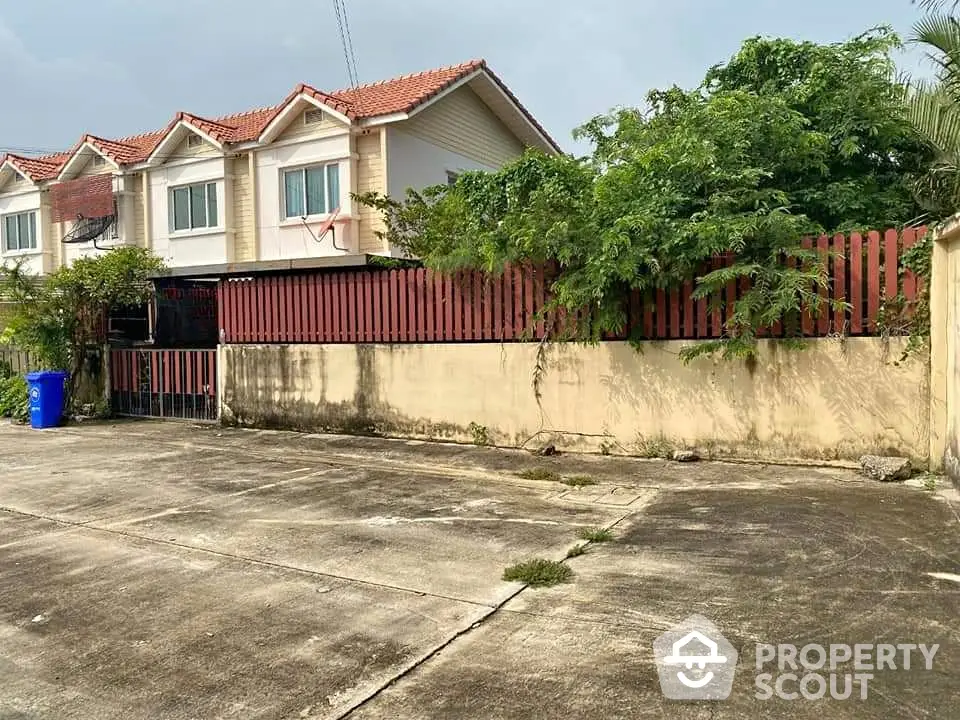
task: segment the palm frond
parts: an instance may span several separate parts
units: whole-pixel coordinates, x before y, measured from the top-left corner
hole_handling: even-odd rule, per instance
[[[941,10],[946,7],[949,6],[951,10],[956,10],[959,5],[960,7],[960,0],[913,0],[914,2],[925,10]]]
[[[913,0],[915,4],[926,10],[933,11],[939,11],[948,7],[953,10],[960,6],[960,0]]]
[[[926,140],[935,148],[939,155],[954,158],[960,158],[960,106],[956,101],[955,96],[942,86],[935,86],[928,83],[917,83],[908,93],[906,108],[908,118]]]
[[[928,57],[938,69],[938,76],[941,82],[953,91],[960,91],[960,22],[957,18],[943,14],[933,14],[919,20],[914,26],[908,40],[911,44],[923,46]]]

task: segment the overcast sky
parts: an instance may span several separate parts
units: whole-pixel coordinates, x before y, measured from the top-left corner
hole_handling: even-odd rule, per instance
[[[0,0],[0,148],[65,149],[85,132],[112,138],[163,127],[178,109],[213,116],[277,103],[301,80],[327,90],[345,86],[347,74],[331,0],[86,0],[77,3],[60,0]],[[639,103],[649,87],[695,86],[708,66],[731,56],[743,39],[757,34],[827,41],[842,40],[876,24],[889,23],[904,35],[920,13],[908,0],[454,0],[346,0],[360,77],[365,82],[483,57],[563,146],[574,150],[569,132],[575,125],[614,106]]]

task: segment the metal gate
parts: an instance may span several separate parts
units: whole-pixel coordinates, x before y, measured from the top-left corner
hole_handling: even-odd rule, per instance
[[[201,420],[217,420],[216,373],[216,350],[142,349],[114,349],[110,355],[110,377],[112,406],[113,412],[120,415]]]

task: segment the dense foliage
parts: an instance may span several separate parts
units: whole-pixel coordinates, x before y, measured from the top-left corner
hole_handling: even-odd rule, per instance
[[[890,54],[899,41],[888,29],[877,29],[845,43],[829,45],[753,38],[727,64],[713,67],[697,90],[651,90],[644,108],[624,108],[593,118],[575,132],[593,144],[589,158],[551,157],[532,152],[494,173],[463,173],[453,187],[437,186],[399,200],[368,193],[360,200],[385,212],[387,238],[436,269],[471,267],[495,271],[514,261],[557,261],[561,269],[553,286],[556,306],[593,309],[594,322],[578,327],[578,339],[595,340],[605,331],[621,331],[625,321],[622,303],[626,290],[664,287],[697,277],[697,295],[706,296],[734,278],[749,276],[752,289],[737,303],[720,344],[697,346],[696,353],[722,348],[728,355],[751,355],[757,330],[783,317],[788,334],[798,335],[801,302],[819,310],[818,290],[828,279],[816,255],[799,247],[803,234],[901,224],[919,213],[910,189],[929,158],[929,151],[906,120]],[[707,272],[709,261],[723,257],[729,267]]]
[[[0,339],[3,343],[15,346],[32,354],[41,366],[48,369],[67,369],[70,373],[69,392],[73,391],[83,379],[85,353],[88,346],[102,341],[99,330],[109,309],[116,306],[141,304],[150,298],[153,289],[149,279],[163,268],[162,261],[147,250],[134,247],[124,247],[111,250],[101,255],[81,258],[47,276],[40,278],[25,273],[21,265],[0,268],[0,294],[13,303],[15,308]]]
[[[28,390],[26,380],[22,374],[14,373],[8,363],[2,362],[0,366],[0,417],[8,417],[22,422],[28,419]]]

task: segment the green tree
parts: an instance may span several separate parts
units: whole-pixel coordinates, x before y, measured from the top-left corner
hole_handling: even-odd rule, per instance
[[[807,120],[810,129],[826,137],[830,147],[821,167],[798,170],[790,165],[776,168],[772,182],[787,191],[796,207],[827,231],[844,231],[893,227],[922,215],[923,211],[914,198],[912,182],[923,174],[933,157],[929,147],[918,137],[905,113],[900,110],[903,94],[890,53],[901,45],[899,38],[888,28],[880,26],[846,42],[831,44],[760,38],[749,39],[728,63],[716,66],[708,72],[703,87],[712,93],[737,90],[779,97]]]
[[[938,219],[960,210],[960,20],[938,9],[949,5],[953,11],[957,3],[928,2],[921,4],[934,10],[915,24],[911,38],[912,43],[924,48],[929,59],[933,61],[936,72],[934,80],[911,83],[907,89],[907,102],[908,116],[934,153],[934,158],[928,170],[917,182],[918,196],[925,207]]]
[[[70,371],[68,395],[72,397],[79,388],[88,386],[86,352],[90,346],[103,344],[99,329],[110,308],[144,303],[152,297],[153,289],[150,279],[163,269],[163,262],[148,250],[134,247],[115,248],[99,256],[81,258],[47,276],[39,277],[25,273],[21,264],[0,268],[0,293],[14,304],[14,308],[0,340],[32,353],[45,368]],[[96,388],[91,388],[89,397],[77,398],[88,402],[97,399]]]
[[[845,43],[824,46],[783,40],[751,40],[725,65],[713,67],[697,90],[668,89],[649,92],[644,108],[623,108],[591,119],[575,133],[591,141],[594,150],[588,158],[548,157],[532,152],[494,173],[464,173],[453,187],[437,186],[399,200],[368,193],[360,199],[386,213],[386,237],[437,270],[467,267],[496,271],[509,261],[556,261],[560,270],[552,287],[555,307],[592,309],[593,322],[577,327],[578,339],[597,340],[605,331],[621,331],[626,320],[622,302],[627,290],[670,286],[697,276],[697,294],[704,296],[718,291],[733,279],[749,277],[752,289],[739,301],[726,326],[724,342],[696,347],[695,353],[721,349],[728,355],[752,355],[757,331],[783,317],[788,335],[800,336],[799,310],[803,302],[818,311],[825,272],[816,255],[798,246],[804,233],[893,225],[911,219],[917,211],[910,192],[914,173],[922,171],[927,151],[903,117],[902,100],[889,57],[898,40],[883,28]],[[719,256],[733,260],[730,266],[706,273],[709,262]]]

